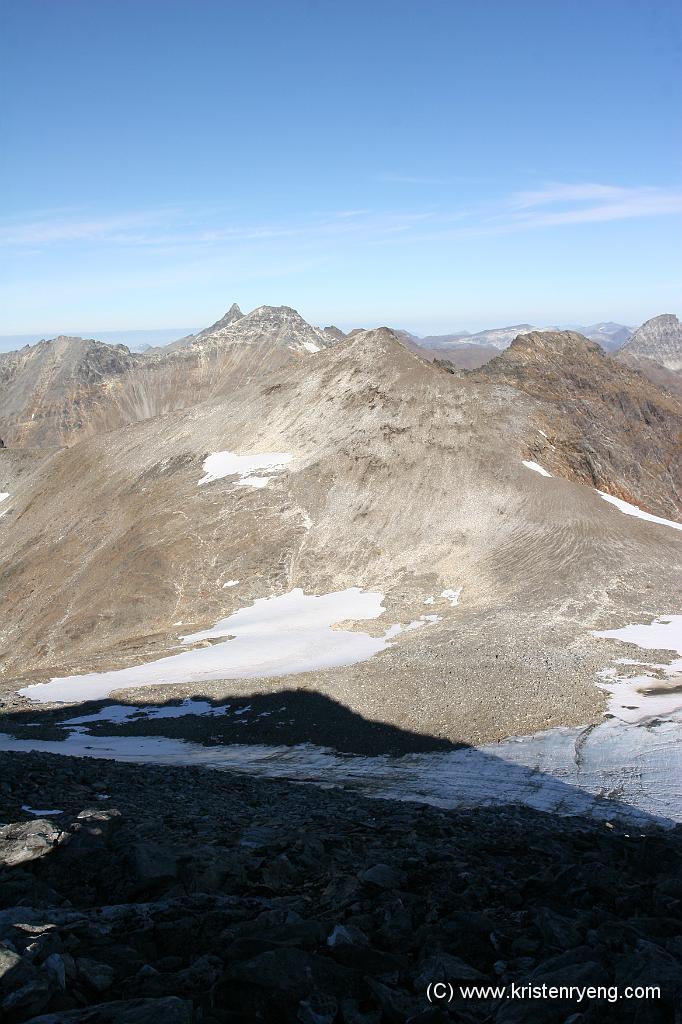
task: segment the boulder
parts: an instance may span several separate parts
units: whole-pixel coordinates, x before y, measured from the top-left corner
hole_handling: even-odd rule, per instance
[[[11,867],[37,859],[51,853],[55,848],[65,837],[63,831],[47,820],[39,818],[29,822],[13,823],[0,827],[0,866]]]

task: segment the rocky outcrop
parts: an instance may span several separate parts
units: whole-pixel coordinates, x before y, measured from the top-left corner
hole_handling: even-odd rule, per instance
[[[62,837],[62,831],[46,820],[39,819],[23,823],[16,823],[0,827],[0,866],[11,867],[42,857],[51,852],[58,843]]]
[[[347,335],[337,327],[333,325],[323,328],[324,333],[329,337],[332,343],[340,342],[345,340]]]
[[[680,463],[680,438],[682,434],[682,408],[680,402],[624,363],[606,355],[598,344],[573,331],[557,332],[534,332],[517,338],[507,350],[484,367],[475,379],[508,385],[538,400],[551,428],[548,439],[540,436],[530,450],[547,470],[618,496],[644,509],[676,520],[682,517],[682,467]]]
[[[669,370],[677,372],[682,371],[682,324],[674,314],[663,314],[648,320],[637,329],[627,343],[620,350],[619,357],[625,361],[632,359],[647,359],[659,364]]]
[[[577,1012],[599,1024],[671,1021],[682,990],[682,930],[678,916],[682,889],[680,832],[638,828],[624,836],[622,827],[551,816],[521,808],[444,811],[414,804],[369,801],[350,793],[183,768],[145,767],[34,754],[0,755],[0,818],[21,821],[20,799],[61,808],[58,820],[68,839],[46,857],[13,866],[0,877],[0,1007],[8,1024],[246,1024],[437,1024],[452,1020],[498,1024],[565,1021]],[[660,999],[523,1000],[464,997],[459,985],[660,985]],[[92,832],[79,844],[81,808],[118,810],[118,827]],[[438,980],[454,985],[453,1001],[428,1002],[427,987]]]

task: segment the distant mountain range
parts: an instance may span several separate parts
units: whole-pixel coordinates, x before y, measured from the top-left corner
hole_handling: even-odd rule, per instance
[[[295,358],[309,356],[367,334],[359,328],[346,334],[335,326],[319,327],[310,324],[292,307],[261,306],[245,315],[235,302],[219,320],[194,334],[185,335],[166,345],[148,346],[137,352],[122,344],[111,345],[99,340],[63,336],[0,355],[0,437],[8,444],[37,445],[70,444],[85,435],[182,408],[224,392],[245,376],[269,366],[272,372]],[[682,394],[682,326],[674,315],[666,314],[648,321],[632,335],[629,328],[609,321],[592,325],[577,332],[614,354],[624,337],[631,338],[621,349],[618,357],[671,394]],[[425,361],[441,360],[461,370],[473,371],[492,360],[518,337],[537,332],[526,323],[469,334],[461,333],[421,338],[404,330],[391,333]]]
[[[466,331],[455,332],[450,334],[421,337],[411,334],[411,339],[422,347],[429,349],[446,349],[452,346],[473,345],[493,348],[497,350],[504,350],[519,335],[537,331],[556,331],[566,329],[576,331],[589,339],[598,342],[605,351],[615,351],[631,337],[632,331],[630,327],[612,322],[603,322],[588,326],[572,325],[540,327],[527,323],[485,330],[472,334]]]
[[[460,330],[441,335],[420,336],[407,331],[397,330],[398,335],[404,340],[428,349],[445,349],[452,346],[478,346],[502,350],[519,334],[540,329],[545,330],[569,329],[574,330],[599,343],[607,351],[614,351],[626,343],[633,333],[631,328],[612,322],[602,322],[585,327],[573,324],[556,327],[542,328],[526,323],[484,330],[476,333]],[[130,351],[139,353],[162,349],[173,351],[223,331],[246,316],[235,302],[223,317],[210,326],[194,333],[169,328],[154,330],[116,331],[101,331],[89,332],[77,336],[90,337],[111,345],[124,344]],[[46,339],[46,335],[33,334],[0,335],[0,352],[16,350]],[[347,334],[335,326],[313,329],[322,330],[324,339],[339,340],[354,334],[353,330]],[[261,307],[248,315],[258,321],[263,318],[263,311],[274,307]],[[329,342],[323,340],[323,348]]]

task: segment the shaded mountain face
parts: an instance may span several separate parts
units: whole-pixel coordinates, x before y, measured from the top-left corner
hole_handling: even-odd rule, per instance
[[[291,307],[262,307],[245,316],[235,303],[223,318],[201,332],[170,345],[133,355],[124,345],[112,346],[90,340],[61,338],[0,356],[0,435],[8,446],[48,446],[72,444],[80,438],[190,406],[237,386],[254,373],[264,373],[298,358],[310,356],[336,342],[335,336],[310,325]]]
[[[570,333],[525,336],[481,371],[447,373],[411,353],[390,330],[356,334],[309,357],[285,346],[227,345],[235,360],[214,390],[187,407],[135,422],[32,460],[31,453],[0,449],[0,485],[8,494],[0,521],[0,593],[6,596],[0,618],[0,690],[9,701],[20,687],[52,677],[131,667],[177,653],[182,637],[202,630],[263,598],[283,597],[299,587],[305,595],[330,595],[356,587],[383,595],[384,614],[364,627],[373,638],[391,637],[381,652],[365,662],[270,678],[216,680],[189,685],[189,691],[215,697],[295,688],[313,690],[370,719],[431,736],[473,742],[599,719],[605,703],[593,683],[612,655],[590,632],[669,612],[679,594],[680,531],[624,515],[597,495],[595,484],[672,518],[680,475],[670,455],[671,438],[679,432],[679,405],[585,339]],[[235,459],[279,452],[278,467],[251,484],[234,470]],[[187,694],[187,686],[163,684],[146,690],[144,699],[161,700]],[[233,471],[211,476],[204,464],[213,453],[225,453]],[[202,361],[171,359],[188,402],[187,368]],[[555,476],[547,480],[522,464],[530,458]]]
[[[621,353],[620,351],[616,354],[619,359],[645,377],[659,388],[675,396],[678,400],[682,400],[682,371],[672,370],[652,359],[629,353]]]
[[[591,340],[598,342],[603,349],[608,352],[614,352],[621,348],[630,338],[633,332],[629,327],[612,322],[601,322],[584,328],[576,327],[577,331]]]
[[[663,314],[647,321],[636,330],[629,341],[621,350],[620,354],[623,359],[649,359],[669,370],[677,372],[682,371],[682,324],[674,314]]]
[[[680,515],[682,484],[680,461],[682,430],[682,405],[671,395],[665,393],[635,370],[605,354],[599,345],[572,331],[560,332],[534,332],[517,338],[505,352],[481,369],[477,379],[506,384],[530,396],[540,404],[548,438],[539,437],[531,447],[532,456],[551,472],[605,491],[659,515],[675,519]]]

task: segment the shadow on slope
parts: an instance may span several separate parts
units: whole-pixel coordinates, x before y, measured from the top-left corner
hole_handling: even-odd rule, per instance
[[[669,827],[681,816],[675,780],[679,751],[677,732],[668,736],[669,723],[653,721],[641,728],[616,723],[612,726],[564,728],[481,747],[417,733],[367,719],[325,695],[300,689],[229,696],[216,705],[202,698],[143,705],[91,702],[48,710],[39,708],[0,715],[0,751],[39,751],[145,764],[188,765],[351,789],[366,796],[415,801],[446,807],[520,803],[540,810],[635,823],[639,829],[656,824]]]
[[[77,718],[102,715],[102,720],[86,724],[97,735],[162,736],[208,744],[259,744],[292,746],[310,744],[356,755],[398,755],[423,752],[455,750],[459,745],[447,740],[403,729],[356,714],[344,705],[320,693],[301,689],[225,697],[216,705],[200,699],[150,705],[114,705],[115,709],[129,707],[130,719],[119,725],[105,719],[118,713],[106,711],[112,701],[89,702],[45,711],[38,708],[0,715],[0,730],[21,738],[61,739],[64,735],[65,722]]]

